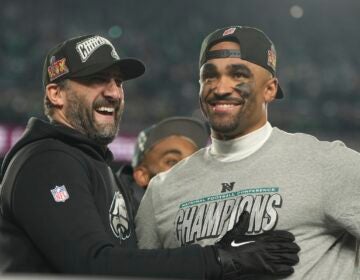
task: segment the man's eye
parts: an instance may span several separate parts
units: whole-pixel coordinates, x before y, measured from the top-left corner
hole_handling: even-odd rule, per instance
[[[244,76],[245,78],[244,73],[240,72],[234,72],[233,75],[233,77],[237,79],[244,78]]]
[[[167,160],[166,163],[167,166],[173,166],[177,163],[178,163],[179,160],[171,159],[172,160]]]
[[[207,80],[206,78],[204,82],[207,83],[211,83],[216,79],[212,78],[207,78]]]
[[[216,80],[216,76],[206,76],[202,77],[202,79],[203,83],[210,83],[215,81]]]

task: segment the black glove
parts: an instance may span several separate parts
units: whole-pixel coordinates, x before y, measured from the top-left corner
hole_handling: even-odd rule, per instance
[[[295,238],[290,232],[278,230],[266,232],[259,235],[244,235],[249,226],[250,214],[247,212],[243,212],[238,221],[231,230],[226,233],[220,240],[216,242],[214,246],[217,252],[222,268],[222,279],[245,279],[246,276],[250,277],[256,275],[269,275],[286,276],[291,274],[295,271],[292,266],[299,262],[297,254],[300,250],[299,246],[294,243]]]

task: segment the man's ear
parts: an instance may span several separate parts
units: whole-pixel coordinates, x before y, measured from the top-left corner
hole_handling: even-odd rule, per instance
[[[277,78],[274,77],[267,81],[265,89],[264,98],[266,103],[270,103],[271,102],[275,99],[278,87],[278,82]]]
[[[150,180],[150,175],[148,170],[145,166],[141,165],[136,167],[135,166],[133,173],[133,177],[135,181],[139,186],[143,188],[147,188],[148,185]]]
[[[65,93],[58,85],[54,83],[51,83],[46,86],[46,95],[49,100],[54,106],[59,107],[61,108],[64,104],[64,95]]]

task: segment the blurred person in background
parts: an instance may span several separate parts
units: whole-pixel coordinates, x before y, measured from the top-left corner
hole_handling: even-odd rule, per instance
[[[127,186],[132,194],[134,210],[135,214],[150,180],[157,174],[168,170],[180,161],[207,145],[209,138],[209,130],[203,122],[195,118],[185,117],[169,117],[141,131],[138,136],[131,165],[123,165],[116,174],[122,184]]]
[[[277,229],[292,231],[301,247],[300,261],[290,279],[351,279],[355,270],[356,238],[360,238],[360,155],[339,141],[331,142],[320,141],[312,136],[299,133],[291,134],[274,127],[268,121],[267,109],[270,103],[284,96],[276,75],[276,54],[275,47],[267,35],[258,29],[250,27],[232,26],[217,30],[207,36],[202,43],[199,62],[200,76],[200,103],[202,112],[210,123],[212,139],[212,144],[184,160],[169,171],[153,178],[143,198],[136,217],[138,239],[140,248],[174,248],[196,243],[204,246],[214,244],[219,237],[231,227],[244,210],[250,212],[250,222],[246,232],[250,237]],[[260,276],[255,279],[268,279]]]
[[[31,117],[23,135],[6,156],[1,169],[0,218],[0,272],[98,274],[151,277],[213,279],[235,279],[247,274],[263,272],[279,275],[292,273],[299,249],[291,233],[280,231],[265,235],[254,242],[250,248],[233,247],[231,243],[244,238],[243,225],[248,223],[245,217],[215,245],[203,247],[196,245],[170,250],[138,250],[134,229],[134,215],[132,211],[130,196],[125,187],[119,184],[109,165],[113,155],[107,147],[117,134],[124,105],[123,82],[141,76],[145,70],[143,63],[133,58],[121,59],[112,43],[106,38],[96,35],[86,35],[66,40],[50,50],[45,60],[43,71],[44,99],[44,111],[50,122]],[[284,260],[286,265],[278,265],[278,259]]]

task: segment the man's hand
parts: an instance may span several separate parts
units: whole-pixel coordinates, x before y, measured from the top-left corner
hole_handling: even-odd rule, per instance
[[[249,226],[250,214],[247,212],[243,212],[238,221],[231,230],[226,233],[220,240],[216,242],[214,246],[218,253],[219,260],[221,264],[223,272],[223,279],[244,279],[243,277],[255,275],[271,275],[286,276],[291,274],[295,271],[292,266],[299,262],[297,254],[300,250],[299,246],[294,243],[295,238],[290,232],[278,230],[268,232],[258,235],[245,235]]]

